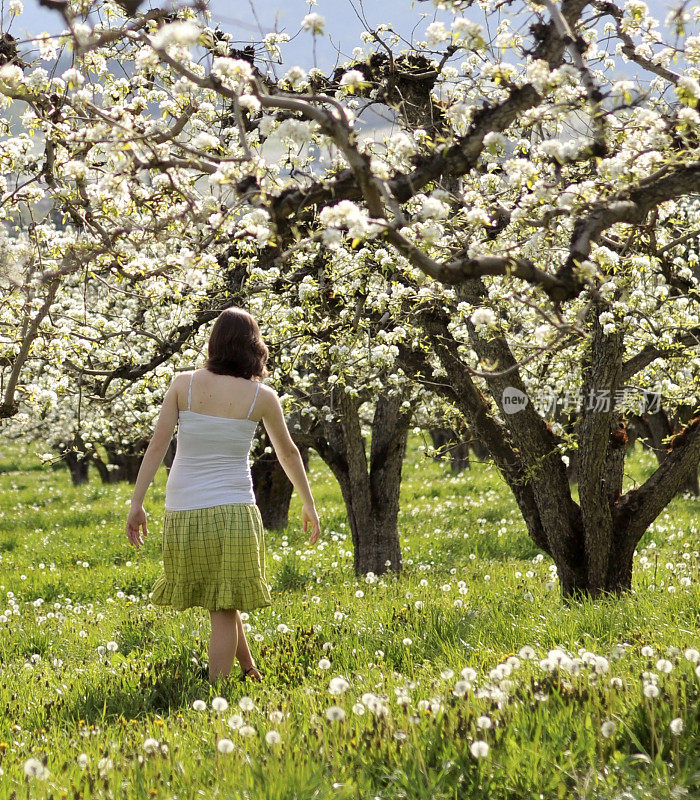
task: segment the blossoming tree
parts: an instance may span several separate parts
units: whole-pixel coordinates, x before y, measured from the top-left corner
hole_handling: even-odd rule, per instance
[[[665,404],[698,405],[698,254],[692,246],[698,228],[700,53],[696,10],[669,14],[671,45],[643,2],[484,2],[479,9],[499,24],[493,37],[454,2],[454,22],[428,24],[422,40],[405,41],[389,26],[369,27],[352,60],[330,76],[292,65],[281,79],[265,68],[254,47],[236,51],[228,36],[191,9],[125,12],[123,4],[101,3],[98,23],[86,22],[87,3],[52,3],[64,17],[75,63],[59,77],[31,64],[26,53],[5,57],[0,82],[5,102],[20,115],[26,131],[14,136],[6,125],[3,149],[15,182],[3,188],[2,217],[15,232],[4,239],[15,263],[32,267],[28,275],[3,278],[3,416],[15,414],[21,375],[43,331],[51,339],[51,309],[67,274],[118,282],[127,267],[138,278],[224,253],[231,242],[245,242],[262,280],[292,279],[299,261],[381,247],[397,266],[388,291],[357,311],[393,341],[405,369],[453,402],[491,454],[514,493],[533,540],[555,560],[565,596],[629,588],[635,544],[700,460],[700,419],[691,418],[652,477],[623,495],[625,419],[643,389],[663,393]],[[538,392],[573,395],[577,406],[573,434],[551,421]],[[62,212],[72,225],[64,232],[48,220],[26,221],[41,199]],[[384,109],[392,129],[363,127],[359,121],[368,105]],[[576,448],[580,496],[573,498],[563,457]],[[262,44],[268,60],[280,60],[285,36],[270,33]],[[323,36],[324,18],[310,13],[302,24],[310,36]],[[380,271],[381,259],[358,258],[358,269]],[[52,40],[41,37],[41,56],[51,60]],[[144,358],[122,378],[156,365]],[[152,248],[155,261],[143,264],[137,255]]]

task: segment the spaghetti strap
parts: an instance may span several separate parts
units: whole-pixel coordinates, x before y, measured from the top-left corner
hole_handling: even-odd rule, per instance
[[[254,407],[258,394],[260,386],[260,382],[256,382],[256,389],[255,394],[247,415],[245,419],[249,419]]]
[[[194,375],[194,371],[193,371],[190,378],[188,391],[187,404],[187,410],[191,410],[191,402],[192,384]]]

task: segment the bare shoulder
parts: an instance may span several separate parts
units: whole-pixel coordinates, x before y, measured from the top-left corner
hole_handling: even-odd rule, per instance
[[[262,409],[268,409],[274,406],[275,400],[279,400],[278,395],[274,388],[261,382],[258,395],[258,401]]]
[[[191,376],[198,370],[194,369],[190,370],[176,374],[173,379],[172,382],[173,387],[179,392],[184,388],[186,392]]]
[[[195,370],[189,370],[189,371],[177,373],[172,380],[170,389],[175,393],[178,399],[178,405],[184,408],[186,403],[186,395],[189,382],[191,376]]]

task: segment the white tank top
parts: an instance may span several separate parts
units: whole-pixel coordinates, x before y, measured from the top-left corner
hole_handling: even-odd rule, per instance
[[[165,509],[169,511],[189,510],[224,504],[243,503],[255,503],[249,460],[249,455],[257,422],[250,419],[261,383],[257,383],[255,394],[246,418],[229,418],[190,411],[193,373],[188,388],[187,410],[180,410],[179,417],[176,454],[166,484]]]

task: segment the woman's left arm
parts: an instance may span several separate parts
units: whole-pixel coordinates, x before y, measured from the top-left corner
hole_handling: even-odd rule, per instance
[[[130,542],[137,547],[143,543],[142,536],[147,536],[146,513],[143,507],[143,501],[146,493],[165,455],[173,435],[178,418],[178,392],[176,386],[177,378],[175,378],[166,392],[154,432],[143,458],[134,488],[130,509],[126,525],[126,532]]]

